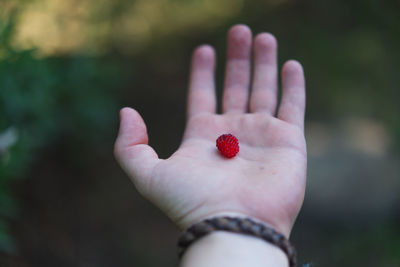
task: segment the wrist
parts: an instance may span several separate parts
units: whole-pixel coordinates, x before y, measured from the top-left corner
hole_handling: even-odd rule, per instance
[[[289,265],[294,267],[297,266],[296,253],[295,249],[283,235],[270,226],[266,225],[262,222],[256,221],[251,218],[245,218],[224,216],[222,217],[216,217],[207,219],[197,223],[188,228],[184,233],[182,233],[178,241],[179,253],[180,256],[184,255],[187,250],[187,248],[194,244],[206,236],[219,231],[229,232],[252,237],[268,243],[276,247],[281,249],[281,251],[285,253],[289,261]]]
[[[182,230],[186,230],[190,226],[196,223],[210,218],[217,217],[223,217],[225,216],[241,218],[251,218],[255,221],[266,225],[271,227],[280,233],[281,233],[287,238],[289,238],[292,226],[292,224],[288,223],[278,222],[277,220],[269,219],[247,215],[243,213],[231,211],[219,211],[221,212],[205,213],[202,215],[197,214],[197,216],[193,218],[193,216],[187,216],[181,220],[177,222],[178,227]]]
[[[222,231],[216,231],[203,237],[189,247],[182,258],[181,267],[225,266],[246,266],[257,267],[274,266],[278,267],[282,266],[287,267],[289,264],[286,254],[279,248],[258,238],[237,233],[233,233]]]

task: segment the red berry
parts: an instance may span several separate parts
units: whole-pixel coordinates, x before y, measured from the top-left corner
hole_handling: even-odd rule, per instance
[[[216,145],[218,149],[222,155],[228,158],[231,158],[235,156],[239,151],[239,143],[237,138],[231,134],[224,134],[220,136],[219,136],[217,140],[216,141]]]

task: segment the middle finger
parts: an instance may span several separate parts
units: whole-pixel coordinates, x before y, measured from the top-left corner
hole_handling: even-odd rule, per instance
[[[235,25],[230,30],[228,34],[227,49],[227,58],[225,80],[222,105],[222,111],[225,113],[244,113],[247,109],[250,81],[251,63],[250,63],[252,40],[252,34],[250,28],[244,25]]]

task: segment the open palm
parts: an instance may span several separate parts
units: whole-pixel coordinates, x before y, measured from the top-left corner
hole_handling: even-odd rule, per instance
[[[216,101],[214,83],[215,56],[212,47],[204,45],[197,48],[193,55],[188,102],[188,120],[182,143],[178,150],[167,159],[159,159],[154,150],[149,146],[145,123],[134,109],[127,108],[121,109],[121,127],[115,146],[115,154],[122,167],[132,179],[140,192],[168,215],[179,226],[183,228],[210,216],[230,214],[236,214],[256,218],[269,224],[288,236],[303,201],[306,172],[306,148],[303,131],[305,100],[304,78],[301,66],[297,61],[287,61],[282,70],[282,97],[276,117],[277,101],[277,44],[275,38],[269,33],[260,33],[253,42],[250,29],[243,25],[235,25],[228,34],[226,74],[222,104],[223,114],[216,114]],[[215,141],[220,134],[231,133],[239,139],[240,150],[236,157],[229,159],[222,156],[215,147]],[[254,73],[251,81],[251,51],[253,52]]]

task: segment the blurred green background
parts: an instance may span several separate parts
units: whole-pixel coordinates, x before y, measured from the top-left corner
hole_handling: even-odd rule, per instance
[[[132,106],[140,112],[147,123],[151,144],[162,158],[168,157],[178,146],[184,128],[186,91],[190,55],[195,46],[205,43],[215,46],[218,56],[217,85],[221,96],[226,32],[232,24],[241,23],[249,25],[255,34],[265,30],[274,34],[279,42],[279,62],[294,58],[304,64],[307,80],[307,117],[306,132],[309,154],[309,169],[306,199],[292,234],[292,239],[298,249],[300,262],[318,266],[400,266],[400,86],[400,2],[395,0],[382,1],[374,0],[303,0],[114,0],[33,0],[0,0],[0,266],[177,266],[175,243],[178,232],[165,216],[140,197],[113,158],[112,148],[118,127],[118,110],[124,106]]]

